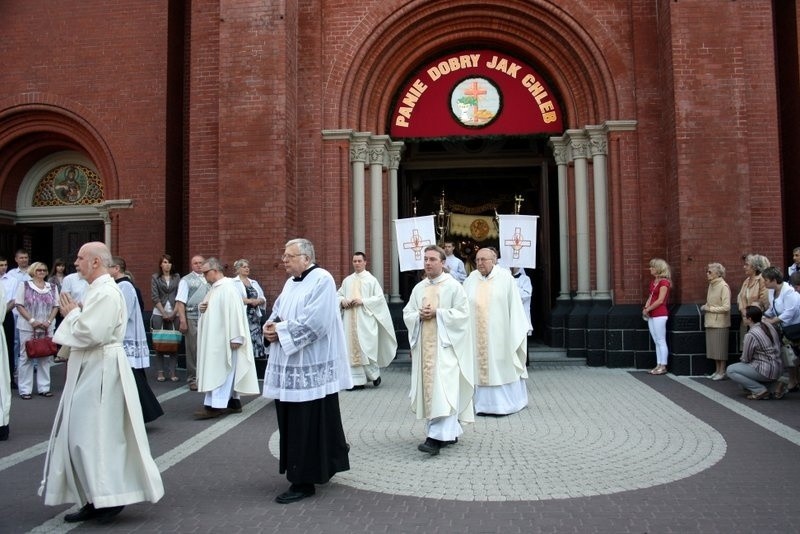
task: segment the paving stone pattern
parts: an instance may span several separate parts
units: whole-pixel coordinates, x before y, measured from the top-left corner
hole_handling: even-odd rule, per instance
[[[162,472],[167,495],[160,502],[129,505],[111,525],[65,524],[62,517],[76,506],[47,507],[36,494],[42,474],[43,453],[64,378],[64,365],[53,368],[54,397],[12,401],[11,439],[0,444],[0,532],[282,532],[355,532],[420,533],[437,532],[668,533],[797,532],[800,485],[800,394],[794,392],[781,401],[747,401],[733,383],[612,369],[540,364],[529,370],[530,407],[509,417],[477,417],[457,443],[434,458],[415,449],[424,438],[424,425],[408,410],[409,367],[396,365],[385,370],[381,387],[340,393],[345,428],[351,447],[351,470],[318,487],[315,497],[283,506],[272,501],[289,483],[277,472],[275,415],[273,404],[259,397],[247,397],[244,413],[210,421],[194,421],[190,415],[202,404],[202,395],[189,391],[185,384],[151,382],[167,414],[147,426],[152,452]]]

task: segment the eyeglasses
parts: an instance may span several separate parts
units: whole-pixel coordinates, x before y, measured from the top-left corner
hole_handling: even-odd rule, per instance
[[[708,273],[706,274],[712,274],[712,271],[710,270],[705,271]]]
[[[47,269],[36,269],[35,272],[48,272]]]
[[[283,254],[281,257],[282,260],[291,259],[292,259],[299,256],[307,256],[304,254],[290,254],[286,253],[288,254]]]

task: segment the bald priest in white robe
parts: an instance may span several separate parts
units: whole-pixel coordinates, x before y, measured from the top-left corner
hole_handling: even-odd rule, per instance
[[[45,505],[57,505],[68,503],[85,504],[80,510],[63,517],[68,523],[92,519],[102,523],[110,521],[126,505],[143,501],[157,502],[164,494],[160,473],[151,455],[134,378],[122,343],[126,332],[127,317],[125,301],[115,281],[107,272],[112,259],[108,249],[103,243],[93,242],[80,247],[75,265],[81,276],[89,282],[81,309],[67,292],[60,295],[60,311],[65,317],[54,336],[54,341],[63,346],[59,354],[68,357],[67,372],[63,394],[57,410],[45,465]]]
[[[377,279],[367,269],[367,261],[364,252],[355,252],[352,259],[354,273],[344,279],[338,291],[339,303],[342,310],[345,334],[354,389],[363,389],[367,381],[371,381],[376,388],[381,382],[380,369],[389,365],[396,355],[397,343],[394,327],[384,293]]]
[[[204,407],[193,415],[197,419],[210,419],[230,413],[242,413],[241,395],[255,395],[260,393],[249,325],[240,294],[232,279],[225,277],[221,263],[213,257],[204,261],[201,272],[211,287],[204,300],[199,306],[201,313],[198,324],[197,363],[197,380],[198,392],[205,392]]]
[[[464,286],[470,305],[470,314],[475,362],[475,410],[477,414],[505,415],[518,412],[528,404],[526,382],[527,338],[528,324],[515,280],[508,270],[497,266],[497,255],[492,249],[482,248],[476,255],[476,268],[465,281]]]
[[[439,454],[441,448],[456,443],[463,432],[460,422],[474,422],[473,401],[473,357],[468,302],[462,286],[450,274],[443,272],[446,252],[437,246],[432,245],[425,248],[424,257],[425,278],[414,287],[408,303],[403,311],[403,319],[408,329],[412,361],[412,371],[410,395],[412,412],[416,413],[417,419],[427,419],[426,440],[418,446],[418,450],[434,455]]]

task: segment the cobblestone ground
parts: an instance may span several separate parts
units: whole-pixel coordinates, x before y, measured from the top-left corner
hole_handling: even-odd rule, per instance
[[[351,469],[319,488],[315,497],[288,505],[277,505],[272,498],[287,488],[286,479],[277,473],[275,408],[265,399],[249,397],[242,413],[211,421],[193,421],[192,416],[203,398],[182,384],[150,382],[167,414],[147,426],[152,452],[161,470],[167,494],[160,502],[129,505],[112,525],[64,524],[62,516],[76,507],[46,507],[36,493],[42,474],[45,446],[59,397],[12,401],[11,439],[0,443],[0,533],[90,531],[141,532],[425,532],[682,533],[797,532],[800,519],[797,504],[800,487],[800,394],[794,393],[779,401],[747,401],[732,382],[575,366],[543,365],[530,369],[528,409],[507,417],[477,417],[457,443],[433,458],[415,449],[424,438],[424,425],[408,410],[409,367],[396,365],[385,370],[381,387],[340,393],[344,425],[351,447]],[[65,372],[63,365],[53,369],[54,392],[59,393]]]

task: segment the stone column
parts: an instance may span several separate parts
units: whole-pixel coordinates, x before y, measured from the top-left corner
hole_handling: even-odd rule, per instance
[[[352,167],[352,177],[353,181],[352,194],[352,224],[353,250],[366,251],[365,193],[365,184],[364,169],[367,158],[367,144],[370,134],[362,132],[356,132],[351,136],[350,145],[350,160]]]
[[[384,248],[385,244],[384,237],[383,184],[383,168],[386,163],[387,153],[387,144],[390,138],[386,135],[370,136],[368,147],[368,158],[370,173],[370,259],[371,271],[381,286],[385,288],[384,273]]]
[[[591,300],[591,294],[590,261],[591,262],[588,209],[588,165],[587,161],[588,149],[588,137],[584,130],[567,130],[566,135],[569,139],[569,144],[574,164],[575,198],[576,214],[576,241],[577,285],[576,300]]]
[[[399,258],[397,250],[397,238],[393,223],[399,216],[398,206],[399,202],[398,191],[398,170],[401,159],[401,154],[405,144],[401,142],[389,142],[388,164],[389,180],[389,199],[390,221],[391,226],[390,234],[390,302],[402,303],[402,299],[399,292]]]
[[[557,165],[557,175],[559,218],[559,236],[560,258],[559,266],[560,282],[559,300],[570,300],[570,265],[569,228],[567,166],[567,141],[562,137],[550,137],[550,143],[553,148],[554,157]]]
[[[586,126],[586,130],[589,136],[589,146],[593,163],[595,243],[596,267],[596,289],[593,295],[595,299],[604,300],[611,300],[609,268],[610,263],[609,252],[609,246],[607,164],[607,136],[604,126]]]

